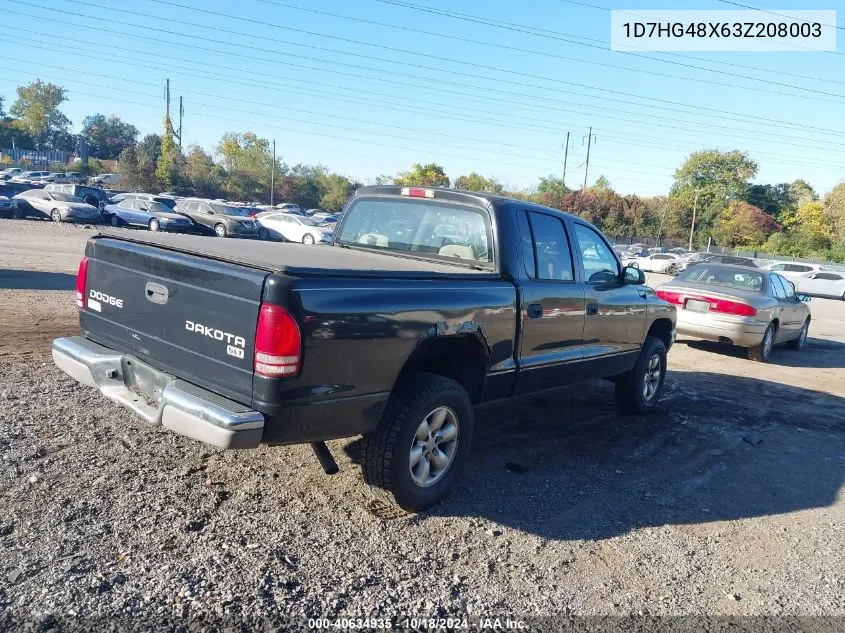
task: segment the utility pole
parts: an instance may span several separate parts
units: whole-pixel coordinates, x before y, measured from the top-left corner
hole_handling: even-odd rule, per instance
[[[568,130],[567,135],[564,160],[562,176],[562,182],[565,187],[565,179],[567,166],[568,152],[569,143],[570,137],[570,133]]]
[[[562,209],[563,199],[565,192],[566,188],[565,181],[567,165],[569,143],[570,137],[570,133],[568,130],[567,135],[566,142],[564,159],[562,177],[562,181],[561,194],[560,205]]]
[[[699,193],[698,189],[695,190],[694,206],[692,220],[689,242],[688,250],[692,251],[696,217],[697,205],[697,201]]]
[[[271,170],[271,178],[270,201],[270,206],[274,206],[274,186],[276,163],[276,143],[274,138],[273,141],[273,158]]]
[[[180,95],[179,104],[179,124],[178,131],[174,131],[170,115],[170,83],[169,78],[166,81],[165,95],[166,103],[166,117],[170,124],[170,130],[165,130],[165,133],[171,132],[175,138],[176,137],[179,142],[179,149],[181,154],[182,144],[182,120],[184,112],[183,101],[182,97]]]
[[[592,128],[590,125],[589,132],[587,139],[587,152],[585,168],[584,184],[583,187],[585,191],[587,184],[590,155],[591,141],[593,136],[592,132]]]
[[[179,98],[179,124],[178,131],[175,135],[179,141],[179,149],[181,154],[182,146],[182,123],[184,112],[183,99],[181,95]]]

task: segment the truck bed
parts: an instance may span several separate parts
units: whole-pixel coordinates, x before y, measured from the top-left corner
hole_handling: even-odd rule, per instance
[[[285,273],[297,276],[324,275],[341,276],[365,276],[386,275],[411,278],[468,276],[476,280],[480,276],[499,277],[490,270],[476,270],[466,267],[395,255],[346,248],[322,246],[309,246],[293,243],[271,242],[237,239],[224,239],[213,237],[157,233],[102,230],[100,236],[148,245],[273,272]]]

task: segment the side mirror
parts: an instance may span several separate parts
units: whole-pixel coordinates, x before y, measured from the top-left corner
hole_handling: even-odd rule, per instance
[[[641,285],[646,283],[646,277],[644,272],[639,267],[631,266],[626,266],[623,270],[623,282],[627,285]]]
[[[807,303],[811,301],[811,297],[807,295],[802,294],[798,294],[797,297],[799,301]]]

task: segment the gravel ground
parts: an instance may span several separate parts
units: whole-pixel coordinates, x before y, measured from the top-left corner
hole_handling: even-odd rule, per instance
[[[224,453],[146,425],[55,369],[48,356],[51,338],[77,331],[72,277],[90,229],[35,222],[0,220],[0,321],[5,331],[0,353],[0,629],[119,628],[157,619],[212,626],[292,627],[310,617],[471,616],[471,622],[486,616],[700,615],[845,616],[845,501],[841,491],[845,466],[845,303],[813,299],[814,320],[807,348],[801,352],[777,349],[770,365],[752,364],[735,351],[701,343],[680,343],[672,349],[665,402],[659,412],[641,418],[617,415],[609,385],[603,381],[478,409],[477,438],[465,477],[447,502],[424,515],[384,522],[366,512],[355,441],[331,442],[342,472],[325,477],[307,445]]]

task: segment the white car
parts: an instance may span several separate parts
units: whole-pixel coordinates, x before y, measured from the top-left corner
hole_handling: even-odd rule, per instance
[[[332,230],[326,227],[322,227],[309,218],[282,212],[271,211],[258,214],[255,218],[259,225],[259,238],[265,240],[273,239],[277,240],[282,239],[289,241],[312,245],[320,242],[325,234]]]
[[[645,256],[626,258],[622,261],[624,265],[639,268],[644,271],[662,273],[667,273],[673,266],[676,270],[679,268],[682,258],[676,254],[672,253],[657,253]]]
[[[43,171],[25,171],[11,178],[9,182],[15,182],[27,184],[32,184],[38,182],[42,178],[49,175],[49,172]]]
[[[93,184],[105,186],[108,185],[113,185],[117,184],[119,180],[119,176],[117,174],[109,173],[104,173],[106,174],[101,174],[94,177],[90,180]]]
[[[794,280],[794,283],[797,293],[806,295],[832,298],[845,300],[845,272],[829,271],[814,272],[807,273]]]
[[[824,269],[820,265],[795,262],[777,262],[764,267],[766,270],[770,270],[776,272],[782,276],[794,282],[799,278],[809,273],[815,272],[819,272]]]
[[[68,182],[66,173],[57,172],[53,172],[55,173],[50,173],[46,176],[42,177],[38,182],[46,184],[49,183],[59,183],[64,184]]]
[[[19,175],[24,171],[20,168],[7,168],[0,171],[0,180],[10,179]]]

